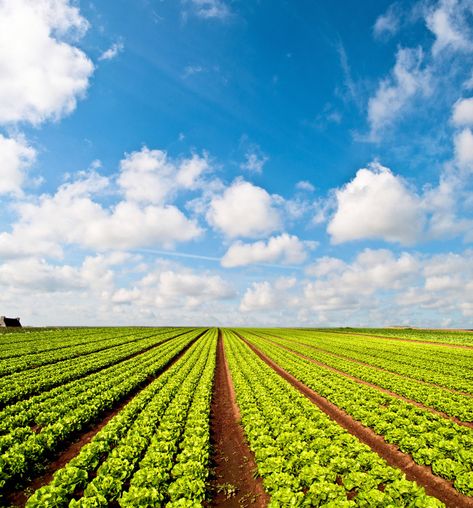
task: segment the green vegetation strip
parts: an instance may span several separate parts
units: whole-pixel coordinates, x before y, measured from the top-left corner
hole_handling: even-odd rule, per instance
[[[473,350],[456,350],[440,348],[433,346],[403,343],[388,344],[382,339],[377,339],[368,343],[361,337],[345,337],[288,331],[284,331],[284,337],[299,342],[305,343],[335,354],[339,354],[351,359],[357,360],[410,378],[456,390],[473,394]],[[281,335],[282,330],[267,332]]]
[[[74,398],[72,407],[68,407],[68,402],[64,400],[64,408],[58,407],[56,400],[49,407],[49,411],[43,407],[44,411],[37,416],[45,425],[37,433],[28,427],[15,428],[1,438],[2,453],[0,457],[0,494],[5,493],[17,483],[21,483],[38,474],[45,463],[73,437],[77,435],[95,421],[108,409],[112,408],[122,399],[148,381],[150,377],[158,374],[165,365],[202,332],[197,330],[182,337],[172,340],[153,350],[123,363],[122,376],[116,377],[105,374],[102,385],[97,383],[97,390],[85,400]]]
[[[293,340],[289,340],[284,337],[285,332],[281,331],[279,337],[274,335],[256,334],[259,336],[281,345],[310,358],[362,380],[368,382],[437,410],[465,422],[473,422],[473,398],[448,391],[439,387],[426,385],[409,378],[394,375],[389,372],[377,370],[365,365],[361,365],[348,359],[341,358],[307,346],[302,342],[297,342]]]
[[[387,442],[398,446],[400,450],[411,455],[417,464],[431,466],[433,473],[453,482],[455,488],[464,495],[473,496],[473,430],[455,423],[423,409],[364,385],[360,384],[341,375],[303,359],[288,351],[280,348],[244,330],[243,335],[260,350],[284,369],[316,392],[383,437]]]
[[[241,411],[243,426],[258,466],[258,473],[262,476],[265,489],[271,494],[270,508],[300,506],[349,507],[353,506],[366,507],[406,506],[432,508],[444,505],[440,501],[425,494],[424,489],[407,480],[402,472],[391,467],[368,447],[338,425],[262,361],[231,332],[225,332],[225,349],[236,392],[237,401]]]
[[[173,506],[190,507],[201,506],[206,494],[206,480],[209,472],[210,436],[210,406],[217,339],[217,330],[212,330],[198,340],[173,366],[141,392],[85,445],[77,456],[64,467],[56,472],[51,483],[37,490],[27,502],[26,507],[106,507],[113,503],[123,506]]]

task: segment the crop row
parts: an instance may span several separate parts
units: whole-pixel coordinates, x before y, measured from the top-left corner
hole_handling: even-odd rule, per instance
[[[68,345],[80,342],[92,341],[100,338],[105,333],[111,330],[105,329],[63,329],[65,330],[30,331],[32,332],[0,334],[0,344],[1,348],[0,355],[1,359],[55,349],[59,347],[63,347],[63,344]]]
[[[241,410],[242,422],[250,447],[254,453],[265,490],[272,495],[269,507],[308,506],[327,506],[344,508],[352,506],[371,507],[398,506],[435,507],[444,505],[439,501],[426,495],[422,488],[407,480],[402,472],[391,467],[368,447],[338,425],[263,362],[229,331],[225,335],[225,349],[235,388],[238,404]]]
[[[467,345],[473,345],[473,333],[470,331],[441,330],[405,329],[391,329],[361,328],[356,330],[356,332],[361,333],[384,336],[388,338],[401,338],[413,340],[447,343]],[[348,330],[342,330],[344,333]]]
[[[175,331],[165,334],[149,334],[135,342],[124,344],[81,357],[62,361],[27,371],[13,374],[0,378],[0,405],[5,405],[26,398],[75,379],[79,378],[103,368],[114,364],[127,358],[151,348],[172,337],[177,335]]]
[[[411,455],[417,464],[431,466],[433,473],[453,482],[456,489],[465,495],[473,496],[473,430],[455,423],[397,398],[380,392],[374,388],[360,384],[343,376],[295,355],[250,333],[241,332],[245,337],[261,351],[302,382],[366,426],[371,428],[388,442],[398,446],[400,450]]]
[[[168,342],[157,348],[123,363],[124,369],[121,376],[105,376],[89,396],[88,390],[84,393],[87,397],[75,399],[71,407],[66,399],[61,407],[57,401],[49,401],[49,409],[44,407],[44,413],[39,414],[39,420],[45,425],[36,432],[28,427],[15,428],[9,433],[2,437],[3,452],[0,456],[0,492],[17,482],[22,482],[40,471],[43,463],[48,461],[65,443],[103,415],[106,410],[112,408],[122,399],[145,383],[150,377],[159,373],[167,363],[202,332],[196,331]]]
[[[441,356],[441,351],[427,351],[421,355],[416,357],[415,350],[409,345],[398,349],[402,351],[402,355],[397,353],[385,345],[370,344],[369,348],[357,338],[357,341],[350,341],[344,338],[327,339],[325,337],[321,340],[311,334],[291,334],[287,336],[333,353],[340,354],[401,375],[448,388],[473,394],[473,373],[472,369],[473,353],[468,352],[463,354],[462,364],[455,365],[453,358],[448,355]]]
[[[22,371],[57,362],[74,358],[101,351],[124,344],[130,344],[136,342],[145,337],[149,336],[149,331],[140,334],[135,332],[126,334],[109,331],[98,338],[82,343],[73,343],[51,350],[28,354],[17,357],[0,360],[0,376]],[[159,332],[154,333],[155,337],[167,332]]]
[[[430,407],[466,422],[473,422],[473,398],[448,391],[439,387],[423,384],[412,379],[391,374],[393,373],[377,370],[365,365],[361,365],[355,362],[304,345],[304,343],[285,339],[282,331],[280,337],[266,336],[270,341],[280,344],[326,365],[337,369],[363,380]],[[257,333],[261,337],[265,339],[265,335]]]
[[[120,506],[160,506],[169,500],[175,501],[177,506],[194,506],[204,499],[209,457],[209,420],[213,373],[215,365],[216,331],[212,330],[202,337],[169,369],[134,398],[96,434],[66,466],[56,472],[51,483],[35,492],[26,503],[27,508],[50,506],[60,507],[71,506],[86,506],[105,507],[118,500]]]

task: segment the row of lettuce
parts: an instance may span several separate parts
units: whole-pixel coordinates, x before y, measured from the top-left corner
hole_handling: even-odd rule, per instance
[[[209,472],[210,444],[210,408],[216,357],[217,333],[215,329],[208,332],[190,347],[182,357],[163,374],[143,390],[81,449],[80,453],[63,468],[56,472],[51,483],[35,492],[26,503],[27,507],[61,506],[82,507],[108,507],[114,502],[123,507],[148,506],[200,506],[206,496],[206,484]]]
[[[469,345],[473,346],[473,330],[459,330],[437,329],[401,328],[340,328],[336,330],[342,333],[348,333],[353,332],[372,336],[374,335],[389,338],[400,338],[406,340],[424,341],[429,342],[448,343],[465,345]]]
[[[0,413],[0,493],[6,493],[19,483],[23,483],[40,472],[43,464],[48,462],[64,445],[80,434],[92,424],[102,418],[107,410],[112,410],[125,398],[132,395],[162,371],[172,359],[192,343],[203,331],[196,329],[173,338],[177,332],[169,333],[168,340],[163,337],[147,351],[124,360],[86,376],[78,378],[37,395],[6,406]]]
[[[145,331],[127,336],[124,342],[117,338],[118,345],[113,345],[104,349],[79,356],[18,372],[0,377],[0,407],[5,406],[62,385],[123,361],[133,356],[148,350],[183,332],[174,330],[170,332],[164,333]]]
[[[456,423],[433,412],[416,406],[397,397],[384,393],[373,387],[362,384],[324,366],[301,357],[276,344],[270,337],[264,338],[252,332],[240,331],[246,339],[265,355],[312,389],[343,410],[365,426],[372,429],[389,443],[395,445],[402,451],[410,455],[417,464],[430,466],[434,474],[453,482],[454,487],[461,493],[468,496],[473,496],[473,429]]]
[[[26,392],[13,391],[0,413],[0,497],[40,473],[42,465],[50,461],[60,449],[129,397],[137,393],[66,466],[56,472],[51,482],[34,493],[27,502],[28,507],[77,507],[136,506],[199,507],[208,502],[208,482],[210,471],[210,408],[216,359],[217,329],[171,329],[157,331],[135,330],[133,337],[115,334],[117,344],[95,351],[93,332],[83,343],[69,348],[88,346],[90,352],[31,370],[34,382],[26,380]],[[404,506],[433,508],[444,505],[411,481],[332,420],[264,363],[244,342],[247,341],[301,381],[412,457],[418,464],[430,466],[435,474],[452,481],[460,493],[473,497],[473,430],[353,380],[328,368],[355,369],[350,374],[359,377],[380,374],[368,380],[380,386],[395,378],[314,346],[303,332],[267,332],[243,330],[223,330],[225,354],[229,365],[244,429],[266,491],[271,495],[270,507],[311,506],[339,507]],[[410,395],[420,398],[424,392],[415,392],[412,380],[389,389],[411,390]],[[296,352],[325,364],[315,363],[299,356]],[[104,345],[111,339],[104,330]],[[46,369],[61,366],[54,374]],[[184,351],[175,363],[169,363]],[[44,372],[35,378],[34,371]]]
[[[347,508],[351,506],[369,507],[410,506],[429,508],[444,506],[440,501],[427,495],[422,488],[407,480],[402,472],[391,467],[367,446],[339,426],[256,356],[248,347],[231,332],[227,332],[225,339],[226,352],[244,428],[266,490],[271,496],[270,507],[307,506],[317,506]]]
[[[307,343],[324,351],[335,354],[407,377],[420,381],[444,387],[454,391],[463,392],[473,395],[473,349],[457,348],[443,346],[394,341],[390,340],[337,334],[332,332],[316,332],[294,331],[283,336],[299,342]],[[273,331],[268,330],[267,333],[281,336],[281,330]]]
[[[395,360],[384,363],[389,364],[390,370],[379,369],[370,364],[360,362],[352,357],[340,347],[335,348],[331,347],[331,351],[314,346],[310,338],[301,337],[296,341],[289,332],[281,331],[277,334],[267,335],[255,332],[259,337],[265,337],[272,342],[294,351],[344,373],[387,390],[436,410],[457,418],[463,422],[473,422],[473,397],[467,394],[458,393],[437,385],[431,385],[419,380],[392,372],[397,366]],[[411,366],[410,370],[411,376],[415,376],[417,367]]]

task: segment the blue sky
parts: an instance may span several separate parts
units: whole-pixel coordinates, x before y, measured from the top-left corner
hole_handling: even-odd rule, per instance
[[[401,2],[313,2],[216,0],[81,2],[69,0],[4,0],[0,2],[0,256],[0,306],[4,314],[20,315],[26,324],[124,324],[347,325],[469,326],[473,312],[472,206],[473,138],[473,6],[472,0]]]

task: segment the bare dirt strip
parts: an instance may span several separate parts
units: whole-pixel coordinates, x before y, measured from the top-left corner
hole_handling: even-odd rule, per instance
[[[32,495],[33,492],[41,487],[50,483],[55,472],[63,467],[78,454],[83,446],[90,442],[95,435],[137,395],[162,374],[174,365],[197,340],[205,334],[207,330],[204,330],[165,365],[159,373],[146,379],[145,383],[138,386],[113,408],[105,412],[101,420],[90,426],[88,430],[80,435],[76,440],[65,445],[63,449],[46,467],[42,474],[34,478],[20,489],[8,493],[6,497],[11,506],[20,507],[24,507],[28,498]]]
[[[433,474],[429,467],[416,464],[411,456],[400,451],[397,447],[386,442],[383,437],[377,434],[371,429],[364,426],[345,412],[314,391],[309,388],[266,356],[246,340],[240,336],[252,351],[283,378],[296,388],[330,417],[349,432],[367,445],[393,467],[401,469],[409,480],[414,481],[423,487],[428,494],[437,498],[452,508],[473,508],[473,499],[461,494],[453,487],[452,483]]]
[[[208,506],[224,506],[230,508],[240,508],[246,506],[262,508],[268,505],[269,495],[264,491],[261,478],[255,478],[253,474],[257,467],[254,457],[247,444],[240,421],[240,412],[237,404],[231,375],[226,361],[222,334],[219,330],[215,379],[211,410],[211,440],[213,452],[212,461],[214,472],[214,477],[211,482],[212,498]]]
[[[401,400],[449,420],[459,425],[471,428],[473,429],[473,422],[464,422],[455,417],[452,416],[413,400],[381,387],[375,384],[361,379],[336,368],[328,365],[322,362],[318,361],[290,348],[277,343],[269,339],[265,339],[272,344],[300,357],[305,360],[315,364],[323,368],[327,369],[363,385],[370,387],[388,395]]]
[[[353,362],[373,369],[408,380],[412,380],[419,383],[427,386],[431,386],[468,397],[473,397],[473,394],[451,388],[435,383],[425,381],[412,377],[408,376],[380,367],[353,358],[349,356],[329,351],[321,347],[305,343],[299,343],[310,348],[335,357]],[[289,340],[285,338],[265,332],[263,336],[255,333],[258,337],[265,338],[271,336],[283,340]],[[297,343],[297,338],[288,339]]]
[[[440,342],[411,339],[392,336],[387,336],[377,335],[359,332],[354,332],[348,331],[346,332],[337,330],[323,331],[325,330],[304,330],[306,331],[313,331],[319,333],[336,333],[342,335],[353,335],[384,339],[387,340],[404,341],[419,344],[425,344],[437,346],[456,348],[467,349],[473,349],[473,345],[465,345],[454,343],[444,343]],[[302,328],[301,331],[304,331]]]

